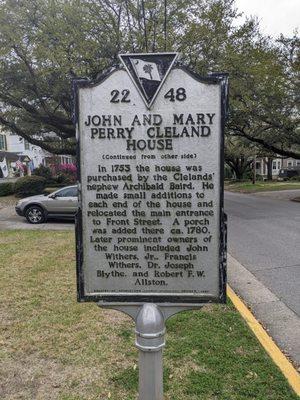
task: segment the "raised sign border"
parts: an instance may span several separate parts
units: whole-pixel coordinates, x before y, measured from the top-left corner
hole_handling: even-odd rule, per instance
[[[99,302],[110,305],[141,305],[145,303],[167,304],[201,306],[206,303],[226,303],[227,261],[227,217],[224,211],[224,142],[225,124],[228,113],[228,74],[219,72],[212,73],[204,77],[192,71],[185,66],[181,65],[177,62],[171,69],[180,69],[184,71],[200,82],[208,84],[217,84],[221,86],[221,117],[220,152],[220,213],[219,224],[220,228],[219,249],[219,296],[198,295],[196,296],[181,294],[183,295],[156,294],[150,295],[122,295],[118,294],[114,295],[85,295],[84,290],[83,253],[81,185],[80,138],[78,126],[79,114],[79,89],[89,87],[97,86],[118,70],[125,70],[125,68],[120,66],[114,67],[108,70],[94,80],[79,78],[73,80],[73,90],[72,94],[73,104],[73,121],[76,126],[76,136],[77,174],[78,186],[79,206],[75,221],[76,247],[77,302]]]

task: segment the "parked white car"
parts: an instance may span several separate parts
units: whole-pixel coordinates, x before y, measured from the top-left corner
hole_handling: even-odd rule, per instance
[[[58,190],[48,195],[40,195],[32,196],[19,200],[15,208],[18,215],[25,216],[29,223],[36,224],[46,222],[48,218],[61,218],[74,219],[76,213],[78,208],[78,190],[76,185],[72,185]]]

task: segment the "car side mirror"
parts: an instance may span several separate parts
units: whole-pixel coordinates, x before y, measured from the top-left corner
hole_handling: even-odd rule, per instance
[[[56,194],[52,194],[48,196],[50,197],[49,198],[53,199],[57,198],[57,195]]]

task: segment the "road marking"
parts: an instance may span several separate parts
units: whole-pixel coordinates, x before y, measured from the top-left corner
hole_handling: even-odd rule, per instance
[[[258,322],[254,316],[242,301],[227,284],[227,292],[228,296],[236,308],[244,319],[259,341],[286,378],[291,386],[294,390],[299,397],[300,395],[300,376],[299,374],[288,359],[281,351],[259,322]]]

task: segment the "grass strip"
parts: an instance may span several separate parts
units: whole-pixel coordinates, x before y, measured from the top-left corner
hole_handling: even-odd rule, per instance
[[[72,232],[34,231],[0,231],[0,261],[1,277],[0,284],[1,318],[0,345],[0,399],[91,400],[133,400],[137,398],[137,351],[134,347],[133,323],[129,318],[118,312],[99,309],[95,304],[76,304],[75,267],[75,253],[74,238]],[[165,400],[295,400],[299,397],[294,393],[281,373],[268,356],[231,303],[224,306],[206,306],[203,310],[181,313],[167,321],[167,344],[164,354],[164,370]]]
[[[297,395],[300,396],[300,376],[292,364],[282,352],[273,340],[247,307],[228,285],[227,287],[227,292],[228,296],[248,325],[259,341],[275,363],[280,369],[285,376]]]
[[[290,190],[300,189],[300,182],[276,182],[278,181],[270,182],[256,182],[254,185],[251,181],[243,182],[229,182],[225,181],[225,190],[234,192],[247,193],[252,193],[266,191]]]

